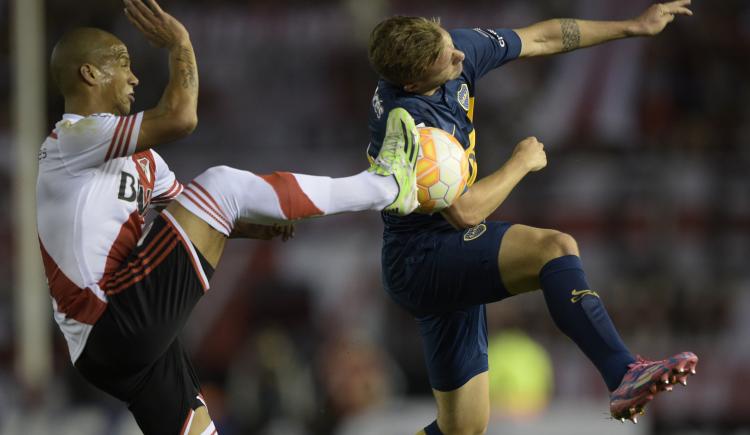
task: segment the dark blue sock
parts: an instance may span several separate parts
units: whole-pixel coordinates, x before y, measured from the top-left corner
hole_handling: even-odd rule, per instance
[[[580,258],[574,255],[568,255],[551,260],[540,270],[540,281],[548,309],[558,328],[574,341],[601,373],[610,392],[617,388],[627,370],[627,366],[635,360],[620,338],[598,294],[590,289],[585,277]]]
[[[430,425],[424,428],[426,435],[443,435],[443,434],[440,430],[437,424],[437,421],[433,421]]]

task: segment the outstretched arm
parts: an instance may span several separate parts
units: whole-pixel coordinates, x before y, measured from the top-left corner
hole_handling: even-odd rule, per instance
[[[190,134],[195,128],[197,124],[198,77],[197,66],[193,48],[187,30],[178,20],[162,10],[155,0],[124,0],[126,16],[135,27],[144,34],[153,46],[169,49],[169,64],[170,74],[169,81],[160,100],[154,108],[144,112],[137,145],[139,151],[161,143],[177,140]]]
[[[442,212],[447,221],[458,229],[470,228],[482,222],[501,205],[513,189],[528,173],[540,170],[546,166],[547,162],[542,143],[534,137],[529,137],[517,144],[510,159],[496,171],[478,181],[472,186],[449,207]]]
[[[679,0],[671,2],[655,4],[646,9],[643,13],[634,19],[621,21],[591,21],[566,18],[543,21],[520,29],[514,29],[522,41],[522,49],[519,57],[528,57],[554,54],[599,44],[612,40],[635,36],[652,36],[660,33],[678,15],[693,15],[692,11],[688,7],[692,0]]]

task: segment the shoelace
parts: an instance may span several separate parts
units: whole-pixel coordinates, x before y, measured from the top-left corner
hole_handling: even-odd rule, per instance
[[[641,355],[636,355],[636,361],[628,365],[628,369],[631,370],[641,370],[645,368],[658,362],[659,361],[653,361],[647,360],[640,356]]]

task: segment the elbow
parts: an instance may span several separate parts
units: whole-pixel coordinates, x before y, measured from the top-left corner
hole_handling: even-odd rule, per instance
[[[479,216],[475,214],[467,214],[462,216],[458,223],[460,229],[466,229],[474,227],[478,225],[485,220]]]
[[[443,215],[454,228],[461,230],[471,228],[483,222],[484,218],[471,210],[467,210],[466,208],[461,208],[459,204],[455,204],[443,212]]]
[[[197,113],[192,112],[194,113],[182,114],[174,118],[173,130],[178,137],[185,137],[191,134],[196,128],[198,123]]]
[[[181,126],[185,135],[189,135],[196,129],[198,124],[198,120],[197,113],[193,113],[185,117],[182,121]]]
[[[151,117],[153,122],[158,126],[155,140],[161,143],[170,142],[181,139],[189,135],[196,129],[198,122],[197,111],[194,109],[160,105],[155,108]]]

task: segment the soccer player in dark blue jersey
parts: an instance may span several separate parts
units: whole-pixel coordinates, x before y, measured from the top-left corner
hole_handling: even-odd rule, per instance
[[[394,107],[404,107],[418,124],[440,128],[453,134],[465,148],[470,160],[471,171],[468,190],[441,214],[398,217],[384,215],[385,227],[382,257],[384,287],[391,297],[415,316],[421,334],[430,382],[437,402],[437,419],[420,434],[484,434],[489,416],[487,341],[485,304],[541,288],[552,317],[558,327],[574,341],[599,370],[610,392],[610,410],[613,418],[634,420],[656,393],[671,389],[673,383],[686,383],[687,374],[694,373],[697,357],[688,351],[657,362],[634,357],[621,340],[596,291],[587,283],[576,242],[572,236],[553,230],[484,220],[499,206],[527,173],[542,169],[547,163],[542,143],[531,137],[519,142],[508,162],[488,176],[476,181],[475,137],[473,119],[475,83],[484,75],[507,62],[518,58],[555,54],[631,36],[650,36],[658,34],[678,15],[692,15],[688,0],[654,4],[633,20],[607,22],[566,19],[546,20],[521,29],[461,29],[446,31],[437,21],[414,17],[392,17],[377,25],[370,36],[369,59],[381,78],[372,101],[369,120],[371,139],[368,155],[377,155],[385,130],[385,114]]]

